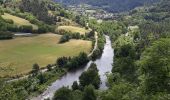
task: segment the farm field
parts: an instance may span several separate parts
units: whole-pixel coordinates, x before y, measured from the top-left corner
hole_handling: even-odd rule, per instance
[[[62,30],[69,31],[73,33],[78,32],[81,34],[84,34],[90,31],[88,30],[87,30],[84,28],[79,27],[75,26],[60,26],[56,29],[58,30]]]
[[[63,44],[58,44],[58,42],[61,36],[59,35],[48,33],[50,34],[44,34],[32,37],[23,37],[17,38],[10,40],[6,40],[0,41],[0,53],[1,51],[0,58],[0,76],[3,77],[8,75],[9,76],[17,75],[20,74],[24,74],[30,72],[34,63],[38,63],[39,64],[41,68],[46,66],[47,64],[51,64],[55,63],[55,62],[58,57],[67,56],[75,56],[79,54],[80,52],[84,52],[89,53],[91,49],[91,41],[77,40],[70,40],[70,41]]]
[[[38,26],[30,23],[28,20],[15,16],[12,15],[7,13],[3,13],[5,14],[1,16],[5,19],[10,19],[14,21],[14,24],[19,25],[17,26],[24,25],[30,25],[34,28],[33,29],[37,30],[35,29],[38,29]]]

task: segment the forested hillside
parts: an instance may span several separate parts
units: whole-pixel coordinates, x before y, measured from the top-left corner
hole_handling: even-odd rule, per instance
[[[94,6],[98,6],[103,8],[108,11],[114,12],[118,12],[127,11],[132,9],[138,6],[141,6],[145,4],[149,4],[153,3],[157,1],[160,1],[158,0],[53,0],[67,5],[73,4],[77,4],[86,3]]]
[[[170,0],[162,0],[156,3],[155,2],[159,0],[54,0],[66,4],[76,4],[85,3],[101,7],[109,11],[118,12],[127,11],[127,13],[119,13],[117,18],[114,20],[104,20],[100,22],[96,19],[91,19],[85,16],[73,14],[58,4],[50,0],[11,0],[3,0],[7,2],[1,2],[0,9],[0,58],[0,74],[7,73],[5,77],[0,78],[0,100],[22,100],[35,98],[35,100],[47,99],[54,100],[170,100]],[[35,36],[27,37],[13,37],[15,32],[28,33],[34,33]],[[102,75],[107,77],[104,82],[106,85],[106,90],[100,89],[103,82]],[[15,61],[19,59],[23,65],[14,67]],[[108,69],[111,71],[103,75],[100,70],[104,70]],[[10,63],[6,68],[6,61],[14,61],[14,63]],[[37,63],[34,61],[41,61],[44,65]],[[114,56],[108,52],[109,51],[114,52]],[[26,74],[22,72],[28,73],[28,75],[21,77],[19,77]],[[110,56],[112,62],[108,64]],[[105,58],[101,57],[106,53]],[[27,65],[31,64],[32,69]],[[152,6],[142,6],[146,4]],[[108,45],[112,48],[108,50]],[[95,49],[90,49],[92,45]],[[67,20],[65,23],[62,19]],[[92,51],[92,55],[88,53]],[[102,64],[103,69],[100,68]],[[50,32],[56,33],[54,34],[48,32]],[[30,58],[32,62],[30,64]],[[12,79],[17,77],[18,79]],[[109,69],[109,64],[111,69]]]
[[[71,91],[67,88],[62,88],[57,91],[54,98],[66,98],[70,100],[69,98],[75,98],[72,100],[169,100],[170,88],[170,45],[170,32],[169,28],[170,24],[170,18],[169,14],[170,0],[163,0],[157,4],[149,7],[141,7],[137,9],[132,10],[127,14],[122,16],[116,21],[106,21],[101,24],[97,24],[94,20],[89,23],[90,27],[91,26],[99,32],[107,34],[111,37],[113,44],[115,56],[114,54],[114,61],[112,70],[112,74],[108,74],[108,84],[109,88],[106,90],[99,90],[95,89],[95,86],[87,85],[82,91],[81,84],[74,83]],[[76,98],[77,94],[81,94],[80,98]]]

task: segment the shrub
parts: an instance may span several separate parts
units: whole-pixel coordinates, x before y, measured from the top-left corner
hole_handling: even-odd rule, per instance
[[[59,43],[63,43],[69,41],[70,38],[69,35],[65,34],[67,35],[63,35],[60,39]]]
[[[10,24],[14,24],[14,21],[11,19],[5,19],[5,22]]]
[[[11,39],[12,39],[14,35],[12,33],[6,32],[0,32],[0,40]]]
[[[22,32],[28,33],[32,33],[33,29],[34,28],[30,25],[23,25],[19,27],[19,30]]]

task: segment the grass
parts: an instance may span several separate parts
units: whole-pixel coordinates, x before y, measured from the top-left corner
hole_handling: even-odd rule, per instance
[[[3,77],[9,75],[7,76],[11,76],[28,73],[32,69],[32,65],[35,63],[37,63],[41,66],[39,67],[44,67],[48,64],[52,64],[55,63],[55,62],[58,57],[67,56],[75,56],[79,54],[80,52],[84,52],[89,53],[91,49],[91,43],[90,41],[78,40],[70,40],[70,41],[63,44],[58,44],[58,42],[61,36],[60,35],[52,34],[42,34],[44,35],[40,35],[32,37],[23,37],[17,38],[10,40],[6,40],[0,41],[0,53],[1,51],[0,58],[0,76]]]
[[[69,31],[73,33],[78,32],[81,34],[84,34],[90,31],[88,30],[87,30],[84,28],[79,27],[75,26],[59,26],[57,30],[62,30]]]
[[[3,13],[5,14],[1,16],[5,19],[10,19],[14,21],[14,25],[15,24],[19,26],[24,25],[30,25],[34,28],[33,29],[37,30],[35,29],[38,29],[38,26],[35,25],[30,23],[28,20],[15,16],[11,15],[7,13]]]

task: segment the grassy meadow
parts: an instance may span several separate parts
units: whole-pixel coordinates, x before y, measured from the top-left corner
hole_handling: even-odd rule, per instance
[[[24,25],[30,25],[34,28],[33,29],[37,30],[35,29],[38,29],[38,26],[35,25],[30,23],[29,21],[19,17],[11,15],[12,14],[4,13],[5,14],[1,16],[5,19],[10,19],[14,21],[14,25],[15,24],[19,26]]]
[[[0,53],[1,51],[0,58],[0,76],[3,77],[8,75],[9,76],[24,74],[30,72],[34,63],[37,63],[41,66],[39,67],[44,67],[48,64],[52,64],[55,63],[55,62],[58,57],[67,56],[75,56],[79,54],[80,52],[84,52],[89,53],[91,49],[91,43],[90,41],[78,40],[70,40],[70,41],[63,44],[58,44],[58,42],[61,36],[59,35],[48,33],[50,34],[44,34],[32,37],[20,37],[10,40],[4,40],[0,41]]]
[[[74,33],[77,32],[81,33],[79,34],[84,34],[90,31],[88,30],[87,29],[75,26],[60,26],[56,29],[59,30],[63,30]]]

